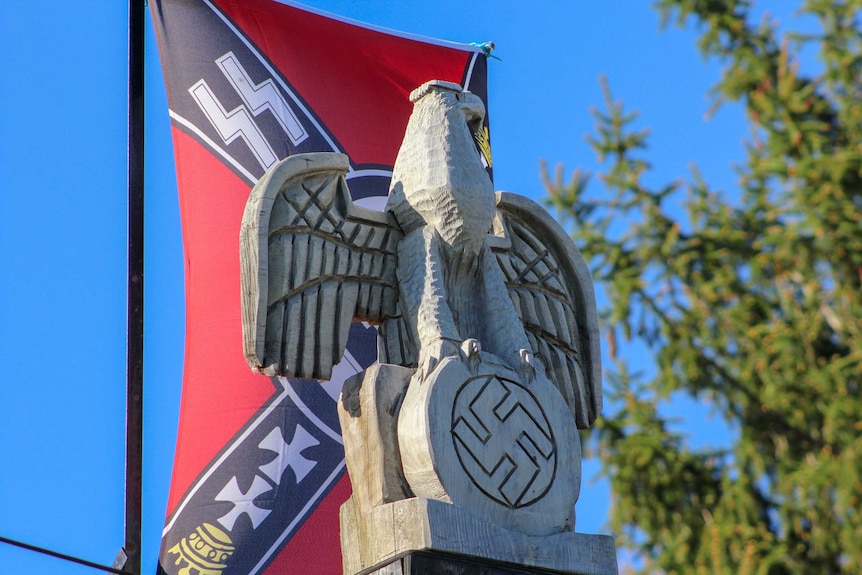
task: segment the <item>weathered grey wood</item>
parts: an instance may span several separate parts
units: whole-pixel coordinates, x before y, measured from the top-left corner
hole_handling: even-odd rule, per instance
[[[525,250],[524,246],[540,245],[546,254],[543,258],[556,272],[545,277],[537,284],[525,281],[512,280],[507,283],[511,292],[528,289],[536,296],[564,308],[566,323],[560,330],[572,334],[563,339],[564,345],[546,340],[538,328],[531,339],[541,348],[533,350],[545,359],[555,355],[566,357],[556,360],[556,367],[548,370],[548,376],[562,392],[574,415],[579,428],[587,429],[600,413],[602,408],[600,337],[593,284],[587,264],[569,237],[556,221],[538,204],[522,196],[507,192],[497,192],[496,197],[498,218],[494,225],[494,234],[508,237],[512,248],[508,249],[493,248],[504,269],[518,261],[526,264],[524,251],[535,253],[534,249]],[[538,322],[536,316],[521,308],[520,317],[525,324],[547,329],[547,322]],[[551,313],[556,318],[563,318],[557,313]],[[547,300],[548,291],[554,295]]]
[[[557,389],[539,373],[529,385],[520,383],[518,373],[482,351],[483,358],[471,371],[466,362],[446,357],[424,383],[409,386],[399,417],[398,436],[404,475],[416,496],[450,502],[502,527],[532,535],[546,535],[574,529],[574,504],[580,487],[580,444],[571,416]]]
[[[522,197],[493,190],[473,141],[472,129],[484,116],[482,100],[449,82],[430,81],[410,94],[414,107],[394,168],[385,214],[363,209],[352,204],[345,177],[350,165],[344,155],[299,154],[276,165],[253,190],[243,218],[241,240],[244,351],[252,368],[265,374],[327,379],[344,352],[350,320],[381,325],[381,358],[400,364],[379,364],[345,383],[339,410],[353,495],[341,514],[346,572],[354,574],[408,551],[426,548],[576,573],[614,573],[612,540],[574,535],[574,508],[580,489],[580,447],[577,429],[590,427],[602,407],[601,372],[597,319],[592,284],[586,264],[566,234],[540,206]]]
[[[401,234],[392,216],[353,205],[344,179],[350,163],[343,154],[315,153],[291,156],[274,165],[252,190],[244,212],[240,239],[244,352],[251,367],[265,374],[329,379],[332,368],[343,356],[348,324],[355,318],[379,323],[396,314],[395,251]]]
[[[411,498],[383,505],[372,512],[360,513],[351,499],[341,507],[343,573],[357,574],[375,567],[387,564],[400,555],[413,551],[438,551],[533,567],[559,573],[583,575],[618,575],[613,537],[565,532],[543,537],[530,536],[503,528],[482,520],[458,506],[424,498]]]
[[[541,369],[561,391],[580,428],[588,428],[601,409],[601,371],[597,321],[591,280],[586,265],[567,235],[541,207],[526,198],[505,192],[494,194],[467,126],[484,115],[481,100],[452,83],[431,81],[410,95],[415,105],[393,173],[386,215],[353,205],[344,176],[350,165],[345,155],[320,153],[295,155],[276,164],[255,186],[246,207],[241,230],[241,263],[244,348],[249,364],[261,373],[327,379],[344,351],[348,321],[388,322],[383,347],[387,358],[428,372],[442,357],[453,356],[463,339],[474,338],[514,369]],[[338,309],[337,319],[320,318],[320,310]]]
[[[356,374],[345,382],[341,398],[338,404],[338,414],[346,449],[345,457],[353,490],[353,499],[362,511],[367,511],[376,506],[408,497],[412,495],[403,475],[398,446],[397,419],[401,402],[414,370],[390,364],[375,364],[363,372]]]

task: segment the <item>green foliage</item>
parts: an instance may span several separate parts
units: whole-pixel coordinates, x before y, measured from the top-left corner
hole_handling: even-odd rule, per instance
[[[780,31],[769,21],[751,23],[751,3],[743,0],[661,0],[656,4],[665,22],[697,27],[701,52],[727,65],[713,92],[716,102],[737,101],[745,108],[750,128],[744,164],[738,167],[739,189],[726,197],[711,189],[694,168],[692,176],[656,189],[643,182],[650,166],[642,157],[647,147],[648,132],[631,127],[636,117],[614,101],[606,84],[606,111],[596,113],[597,133],[589,140],[607,169],[599,177],[603,189],[593,194],[589,175],[578,171],[567,184],[560,169],[554,178],[544,174],[551,202],[569,225],[609,303],[603,313],[608,336],[610,408],[598,423],[590,448],[601,460],[615,496],[610,525],[637,555],[645,573],[797,574],[862,573],[862,235],[862,0],[808,0],[800,9],[818,19],[821,32],[802,36]],[[728,450],[691,449],[658,407],[682,394],[710,403],[739,437]],[[642,340],[658,366],[648,379],[633,373],[616,348],[620,338]],[[802,74],[799,52],[810,45],[819,48],[820,67],[816,74]]]

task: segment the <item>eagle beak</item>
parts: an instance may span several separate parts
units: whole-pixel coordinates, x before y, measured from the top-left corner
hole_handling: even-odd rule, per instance
[[[485,115],[485,108],[481,98],[470,92],[465,91],[458,94],[458,99],[467,124],[471,132],[475,134],[481,128]]]

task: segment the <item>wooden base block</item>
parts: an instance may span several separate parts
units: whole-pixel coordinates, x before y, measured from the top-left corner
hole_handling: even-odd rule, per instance
[[[618,575],[615,545],[612,537],[565,532],[547,536],[530,536],[502,528],[479,518],[453,504],[422,498],[412,498],[376,507],[368,512],[361,512],[351,498],[341,507],[341,541],[344,575],[406,575],[411,574],[491,575],[552,574],[579,575]],[[420,565],[427,565],[429,555],[437,561],[433,570],[417,571]],[[446,565],[451,565],[453,570],[445,571]]]

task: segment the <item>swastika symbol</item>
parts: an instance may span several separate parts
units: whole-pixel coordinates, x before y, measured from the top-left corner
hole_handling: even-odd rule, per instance
[[[470,479],[482,492],[495,501],[512,509],[528,506],[542,498],[550,489],[556,473],[556,445],[551,427],[541,407],[531,392],[517,382],[488,375],[470,379],[458,390],[453,404],[452,435],[458,459]]]

